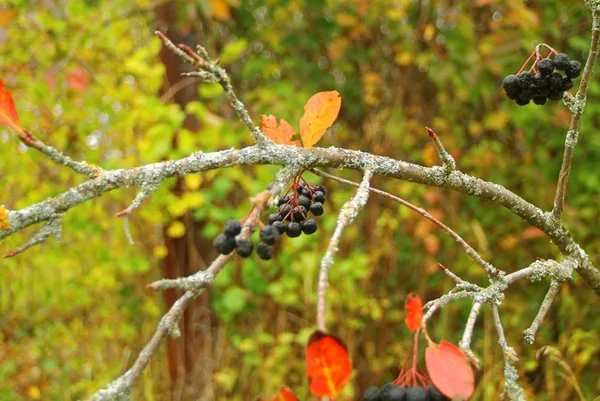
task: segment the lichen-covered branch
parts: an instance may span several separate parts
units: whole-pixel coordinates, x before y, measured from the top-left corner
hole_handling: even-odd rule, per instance
[[[338,245],[344,228],[352,222],[356,217],[360,209],[366,205],[369,195],[369,187],[372,174],[371,170],[366,170],[361,183],[354,197],[345,203],[342,207],[338,216],[336,227],[324,256],[321,261],[318,285],[318,300],[317,311],[318,327],[320,331],[325,331],[326,297],[328,282],[328,275],[330,267],[333,265],[333,258],[338,249]]]
[[[473,305],[466,323],[462,338],[459,343],[459,346],[465,353],[478,369],[480,365],[478,358],[476,358],[471,348],[472,337],[475,325],[481,309],[483,303],[480,301],[474,301]]]
[[[574,152],[578,139],[582,115],[585,108],[588,89],[591,77],[593,73],[598,52],[598,47],[600,39],[600,12],[597,2],[588,1],[587,4],[591,9],[592,13],[592,34],[589,54],[583,72],[578,91],[571,103],[570,108],[572,116],[569,128],[566,136],[565,147],[561,169],[559,175],[558,184],[554,202],[553,217],[557,220],[561,219],[569,176],[572,164]]]
[[[531,325],[524,333],[525,337],[525,341],[529,344],[533,344],[535,340],[535,336],[542,322],[550,308],[552,304],[555,297],[560,289],[559,282],[553,281],[550,286],[550,287],[534,320]]]
[[[518,360],[515,350],[507,344],[499,314],[498,307],[497,305],[492,305],[493,318],[499,339],[498,341],[503,351],[503,355],[505,364],[504,372],[505,380],[505,391],[511,401],[526,401],[524,390],[522,388],[519,383],[519,376],[517,371],[513,364],[519,361]]]
[[[62,231],[63,214],[57,213],[49,218],[42,228],[36,233],[32,236],[28,242],[14,250],[6,254],[3,258],[9,258],[14,256],[34,246],[43,242],[50,237],[54,237],[59,241]]]

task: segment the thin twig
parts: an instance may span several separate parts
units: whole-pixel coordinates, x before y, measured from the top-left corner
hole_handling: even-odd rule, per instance
[[[482,258],[466,241],[450,228],[434,217],[424,209],[420,208],[405,200],[396,196],[375,188],[369,188],[370,191],[394,201],[412,210],[426,218],[446,232],[465,249],[466,253],[478,264],[485,269],[488,274],[494,276],[501,272]],[[330,174],[311,167],[310,171],[319,176],[335,180],[341,183],[357,187],[359,184]]]
[[[562,164],[559,176],[552,214],[554,219],[559,221],[563,211],[567,185],[572,164],[575,146],[577,144],[582,114],[585,108],[588,88],[590,79],[593,73],[598,51],[598,44],[600,40],[600,10],[596,6],[592,11],[592,34],[589,54],[583,71],[578,92],[577,92],[570,108],[572,116],[569,128],[566,136],[565,147]]]
[[[58,214],[51,217],[37,233],[32,236],[28,242],[5,255],[4,258],[9,258],[21,253],[30,248],[43,242],[49,238],[49,237],[53,237],[59,240],[62,232],[62,223],[64,214]]]
[[[558,282],[553,281],[546,295],[534,320],[529,328],[524,331],[525,340],[528,344],[532,344],[535,340],[535,336],[539,328],[551,306],[555,297],[560,290],[560,286]]]
[[[479,369],[480,365],[478,358],[476,358],[471,348],[472,337],[475,325],[481,309],[482,305],[482,301],[475,301],[472,307],[464,330],[463,335],[459,343],[459,346],[467,356],[473,362],[477,369]]]
[[[492,303],[492,309],[494,322],[499,339],[498,341],[503,351],[503,355],[505,364],[504,370],[505,382],[505,390],[508,396],[511,401],[525,401],[525,393],[519,383],[519,376],[517,371],[513,364],[519,361],[515,350],[507,344],[497,305]]]
[[[318,327],[320,331],[325,331],[326,325],[325,317],[326,311],[326,296],[328,285],[328,276],[329,270],[333,263],[334,254],[338,251],[338,245],[344,228],[354,220],[360,210],[367,202],[369,194],[369,187],[372,174],[371,170],[365,170],[361,184],[353,198],[346,202],[342,207],[338,216],[336,227],[325,254],[321,260],[318,287],[318,300],[317,311]]]
[[[162,318],[158,324],[157,329],[150,340],[138,356],[132,367],[121,376],[113,381],[104,389],[98,391],[88,399],[90,401],[110,401],[123,398],[129,396],[134,385],[146,367],[150,362],[163,340],[169,335],[175,335],[179,332],[178,325],[183,312],[202,291],[206,287],[210,285],[216,276],[231,258],[230,256],[220,256],[205,270],[201,272],[197,277],[196,286],[186,291],[183,296],[179,298]]]
[[[430,128],[426,126],[426,131],[432,140],[437,150],[439,156],[443,163],[445,170],[449,173],[456,168],[456,163],[453,157],[447,152],[436,133]]]

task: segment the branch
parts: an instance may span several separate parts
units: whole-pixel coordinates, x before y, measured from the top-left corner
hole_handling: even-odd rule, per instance
[[[369,194],[369,184],[372,177],[372,172],[366,169],[361,183],[353,198],[345,203],[342,207],[338,216],[336,227],[325,254],[321,260],[318,287],[318,297],[317,314],[319,330],[325,331],[326,296],[328,284],[328,272],[333,263],[334,254],[338,251],[338,246],[341,235],[345,227],[353,221],[357,215],[359,210],[364,207],[367,202]]]
[[[370,170],[374,176],[384,176],[453,190],[500,204],[524,220],[546,233],[562,253],[573,258],[577,263],[577,270],[583,279],[596,293],[600,295],[600,274],[591,262],[585,251],[574,241],[569,232],[548,214],[500,185],[485,181],[455,170],[448,175],[441,167],[426,167],[402,161],[358,151],[335,148],[301,148],[279,145],[269,144],[264,146],[251,146],[237,150],[233,149],[207,153],[198,152],[184,158],[156,163],[129,169],[107,170],[101,176],[84,182],[55,197],[16,211],[8,211],[9,229],[0,229],[0,240],[28,226],[48,220],[53,214],[62,213],[86,201],[115,189],[133,186],[142,186],[144,181],[153,180],[161,182],[170,177],[182,176],[203,171],[240,165],[289,165],[295,168],[308,169],[315,167],[324,167],[350,169],[362,171]]]
[[[51,236],[59,240],[62,232],[62,223],[64,214],[55,214],[49,218],[42,228],[35,234],[31,238],[27,243],[8,253],[3,258],[9,258],[21,253],[30,248],[45,241]]]
[[[560,289],[559,282],[553,281],[543,301],[539,311],[531,325],[524,333],[525,337],[525,341],[529,344],[533,344],[535,340],[535,336],[542,322],[550,308],[555,297]]]
[[[459,343],[459,346],[461,349],[474,364],[478,370],[480,368],[480,364],[479,360],[475,356],[471,348],[472,337],[475,325],[480,311],[482,306],[482,301],[474,301],[473,305],[466,323],[464,332],[462,337]]]
[[[369,188],[370,191],[392,200],[416,212],[429,220],[446,232],[465,249],[466,253],[478,264],[484,268],[489,275],[497,275],[499,271],[486,261],[465,241],[456,233],[451,229],[439,221],[424,209],[420,208],[405,200],[381,190],[373,188]],[[357,183],[329,174],[313,168],[309,170],[319,176],[332,179],[345,184],[358,187]]]
[[[125,399],[129,399],[133,387],[145,368],[150,362],[162,342],[168,335],[179,336],[179,328],[178,324],[183,312],[202,291],[213,282],[214,278],[222,269],[231,258],[232,255],[225,256],[221,255],[205,270],[195,274],[195,286],[188,289],[181,298],[178,299],[169,310],[161,319],[154,334],[148,343],[140,353],[131,368],[118,378],[110,383],[106,388],[98,391],[88,399],[90,401],[108,401]]]
[[[591,77],[593,73],[598,51],[598,45],[600,38],[600,11],[597,5],[592,5],[591,2],[587,4],[592,10],[592,34],[589,54],[583,72],[578,91],[571,103],[570,109],[572,113],[572,117],[566,138],[565,147],[554,203],[554,207],[552,212],[553,218],[559,221],[563,211],[565,196],[575,148],[578,138],[582,114],[585,108],[589,83]]]
[[[506,391],[510,400],[515,401],[526,401],[524,391],[518,382],[519,380],[519,376],[517,370],[512,364],[519,361],[518,360],[515,350],[507,344],[500,318],[497,305],[493,304],[492,309],[494,321],[499,339],[499,343],[503,351],[503,354],[505,365],[504,371]]]
[[[426,127],[426,131],[432,140],[437,150],[439,156],[443,163],[445,170],[449,173],[456,168],[456,164],[454,159],[445,149],[439,138],[431,128]]]

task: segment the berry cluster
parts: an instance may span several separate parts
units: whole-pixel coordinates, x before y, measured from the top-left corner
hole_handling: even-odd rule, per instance
[[[252,241],[248,238],[236,237],[241,233],[242,227],[241,223],[233,218],[227,221],[223,232],[216,237],[213,243],[218,252],[224,255],[230,254],[235,249],[238,255],[244,258],[248,257],[252,254],[254,247]],[[268,260],[272,258],[272,247],[280,237],[279,231],[274,227],[270,225],[266,225],[260,231],[260,237],[261,241],[257,246],[257,254],[261,259]]]
[[[279,209],[277,213],[269,215],[268,220],[269,226],[275,227],[281,235],[286,233],[288,237],[294,238],[299,236],[303,233],[309,235],[317,232],[317,225],[314,219],[308,218],[309,212],[316,216],[321,216],[324,212],[323,205],[326,199],[326,190],[322,185],[316,186],[297,184],[291,194],[279,199],[278,204]]]
[[[557,53],[553,59],[547,57],[538,59],[530,70],[534,72],[523,71],[516,75],[512,74],[505,77],[502,84],[507,96],[521,106],[529,104],[531,100],[538,105],[542,105],[546,103],[547,99],[554,100],[559,100],[563,97],[563,93],[573,87],[572,79],[576,78],[580,75],[582,66],[580,62],[575,60],[570,61],[567,55],[563,53]],[[561,72],[555,70],[565,71],[565,76],[562,76]]]
[[[449,401],[450,399],[439,392],[439,390],[430,383],[426,388],[418,386],[408,387],[402,387],[392,383],[387,383],[380,389],[374,386],[368,388],[365,392],[363,398],[364,401]]]

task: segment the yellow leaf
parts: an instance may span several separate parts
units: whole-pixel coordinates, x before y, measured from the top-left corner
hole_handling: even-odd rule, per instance
[[[303,144],[306,149],[314,146],[331,126],[337,118],[341,105],[341,96],[336,90],[327,92],[320,92],[312,96],[308,101],[304,107],[304,114],[300,121],[300,132]]]
[[[178,221],[175,221],[171,223],[167,229],[167,235],[172,238],[182,238],[186,231],[186,227],[185,226],[182,222]]]
[[[210,0],[210,2],[212,13],[212,17],[217,20],[224,21],[231,19],[230,6],[223,0]]]
[[[41,392],[39,388],[35,386],[29,386],[26,391],[27,392],[27,396],[31,399],[37,400],[41,399]]]
[[[199,174],[191,174],[186,176],[185,175],[184,179],[186,186],[188,189],[193,191],[197,190],[200,186],[202,182],[202,176]]]
[[[17,15],[17,11],[14,9],[8,8],[10,9],[0,10],[0,27],[3,27],[9,24]]]
[[[6,209],[2,206],[0,204],[0,229],[4,230],[8,230],[10,227],[8,220],[8,213]]]

